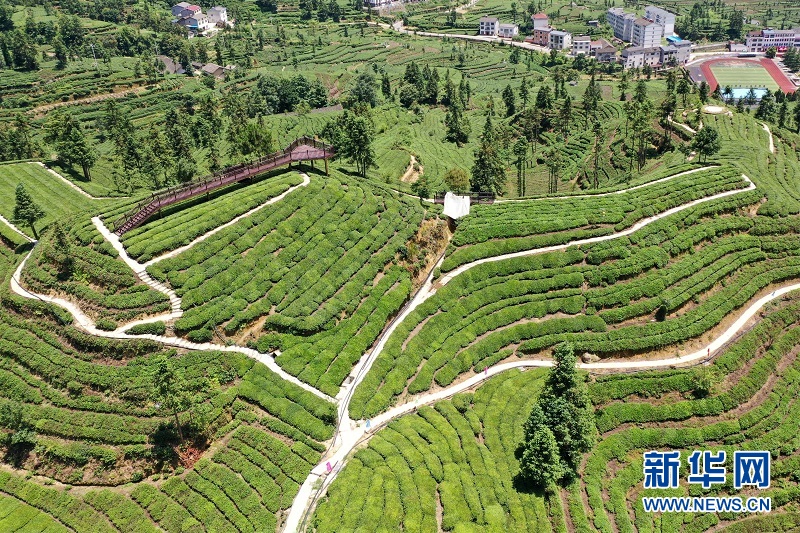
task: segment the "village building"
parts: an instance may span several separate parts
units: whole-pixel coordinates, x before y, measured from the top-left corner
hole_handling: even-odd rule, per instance
[[[660,46],[664,30],[660,24],[644,18],[637,18],[634,22],[631,40],[631,44],[635,47],[643,47],[647,48]]]
[[[572,34],[569,32],[558,30],[554,30],[549,33],[549,41],[548,45],[550,49],[557,50],[561,50],[570,49],[572,45]]]
[[[674,30],[676,15],[664,9],[652,5],[645,8],[645,18],[653,21],[659,24],[663,27],[663,35],[666,37],[670,36],[674,34]]]
[[[504,24],[502,23],[498,25],[498,31],[497,35],[502,38],[513,38],[519,34],[519,27],[515,24]]]
[[[592,42],[590,37],[586,35],[574,37],[572,44],[572,55],[591,55],[591,44]]]
[[[661,61],[661,47],[643,47],[633,46],[623,50],[621,56],[624,69],[635,68],[640,68],[646,65],[653,67],[659,65]]]
[[[538,13],[531,16],[532,25],[534,30],[541,28],[549,28],[549,20],[548,16],[544,13]]]
[[[479,35],[494,36],[498,36],[498,27],[499,25],[497,17],[482,17],[479,21]]]
[[[534,44],[545,47],[549,46],[549,36],[553,29],[548,26],[548,27],[537,28],[533,30],[533,34],[531,42]]]

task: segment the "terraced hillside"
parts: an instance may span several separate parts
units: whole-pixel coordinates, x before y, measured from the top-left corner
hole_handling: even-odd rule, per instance
[[[292,374],[334,397],[355,362],[370,347],[390,317],[397,311],[412,290],[409,269],[393,266],[419,229],[424,212],[418,201],[369,184],[341,176],[331,178],[313,177],[309,185],[296,190],[274,205],[257,212],[177,255],[151,265],[148,270],[156,278],[168,282],[182,299],[184,315],[174,323],[177,331],[197,340],[210,340],[215,329],[250,342],[264,352],[277,348],[283,352],[276,361]],[[174,241],[181,229],[168,226],[161,234]],[[168,248],[156,239],[147,241],[151,247]],[[202,206],[204,214],[217,213],[213,205]]]
[[[317,531],[337,531],[340,524],[366,531],[396,530],[513,531],[702,531],[726,527],[726,531],[787,531],[800,525],[797,459],[800,448],[795,388],[798,377],[797,347],[800,300],[796,293],[770,308],[768,317],[744,334],[708,367],[619,375],[587,375],[601,440],[582,465],[581,480],[566,489],[546,494],[522,490],[514,483],[519,461],[514,452],[523,440],[522,427],[542,387],[543,370],[509,371],[488,380],[473,393],[462,394],[397,419],[375,433],[366,448],[355,453],[320,504],[311,522]],[[736,494],[730,483],[708,492],[682,482],[680,489],[668,491],[642,490],[642,453],[652,449],[681,450],[683,458],[696,449],[732,450],[769,449],[773,454],[772,487],[757,494],[772,497],[773,513],[749,517],[733,514],[644,513],[640,495],[717,495]],[[712,371],[721,378],[707,397],[697,388],[698,378]]]
[[[56,481],[50,488],[10,471],[0,472],[1,514],[5,530],[90,531],[196,531],[208,527],[219,530],[261,531],[274,528],[281,510],[285,509],[332,434],[336,414],[331,404],[284,380],[251,359],[237,353],[163,351],[160,345],[147,340],[115,341],[89,336],[74,328],[66,312],[8,293],[8,279],[20,257],[0,242],[0,271],[5,284],[0,295],[0,349],[2,353],[0,415],[3,427],[0,442],[8,460],[17,467]],[[153,393],[154,375],[164,360],[180,378],[184,392],[176,414],[160,405]],[[199,452],[217,440],[214,450],[189,470],[194,459],[176,453],[178,441],[174,419],[179,419],[184,436]],[[75,496],[63,490],[64,484],[89,486]],[[162,474],[174,474],[165,483],[157,482]],[[119,488],[132,481],[140,483]]]
[[[529,232],[554,228],[553,233],[524,238],[497,239],[465,248],[490,255],[515,249],[505,243],[528,242],[530,252],[494,257],[488,263],[469,263],[442,278],[435,293],[418,305],[391,335],[377,362],[355,393],[350,413],[357,418],[378,414],[400,397],[451,384],[466,372],[478,372],[504,359],[536,355],[567,339],[580,351],[606,356],[628,356],[684,344],[709,331],[767,286],[797,276],[800,259],[796,245],[788,245],[783,236],[797,224],[743,214],[741,209],[758,201],[758,191],[739,191],[745,183],[730,170],[717,169],[705,170],[623,194],[563,200],[561,211],[551,212],[552,202],[506,203],[484,209],[486,223],[465,220],[467,240],[485,239],[492,231]],[[696,199],[697,206],[680,210],[658,220],[650,220],[635,231],[622,230],[643,218]],[[495,221],[505,216],[511,222],[515,206],[528,216],[525,223],[502,225]],[[613,210],[613,201],[627,197],[627,213]],[[680,193],[651,195],[650,189],[665,186]],[[586,217],[606,217],[606,228]],[[714,190],[729,195],[714,199]],[[600,242],[580,241],[594,235]]]

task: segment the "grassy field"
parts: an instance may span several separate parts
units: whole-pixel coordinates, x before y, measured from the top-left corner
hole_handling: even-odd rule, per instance
[[[110,205],[110,201],[96,200],[91,200],[69,186],[38,164],[26,163],[0,165],[0,213],[10,221],[13,217],[15,199],[14,192],[17,184],[22,183],[33,199],[45,212],[45,217],[36,223],[37,229],[41,229],[54,220],[64,220],[75,214],[81,213],[85,214],[97,211]],[[31,229],[22,225],[17,226],[30,236],[34,236]]]
[[[774,92],[780,88],[778,84],[764,68],[759,66],[747,67],[734,67],[712,66],[711,69],[717,81],[722,88],[729,86],[733,88],[741,87],[748,88],[766,88]]]

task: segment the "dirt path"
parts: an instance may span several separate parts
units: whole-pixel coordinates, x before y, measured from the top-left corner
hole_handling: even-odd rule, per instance
[[[762,127],[767,133],[769,137],[769,147],[770,153],[774,154],[775,152],[775,146],[773,136],[770,129],[766,123],[762,123]]]
[[[424,172],[423,166],[418,164],[416,157],[412,154],[410,157],[410,161],[405,173],[401,176],[400,181],[407,183],[415,183]],[[414,170],[418,166],[420,170]]]
[[[107,93],[64,102],[56,102],[39,106],[28,111],[35,115],[41,115],[56,108],[73,105],[82,105],[112,99],[122,98],[128,96],[141,93],[149,89],[146,85],[130,89],[117,92]]]

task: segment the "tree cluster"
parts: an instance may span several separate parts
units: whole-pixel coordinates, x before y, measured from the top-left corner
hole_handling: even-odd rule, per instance
[[[374,126],[367,107],[363,106],[346,110],[335,119],[328,122],[324,127],[321,135],[331,143],[335,150],[337,157],[345,158],[356,165],[359,176],[366,178],[366,173],[369,168],[375,165],[375,155],[373,146]]]
[[[593,412],[586,385],[576,370],[576,357],[570,344],[565,343],[556,347],[553,353],[554,365],[547,376],[544,388],[524,425],[524,438],[519,476],[522,481],[543,488],[559,483],[567,483],[576,477],[582,454],[590,450],[595,440],[596,429]]]

